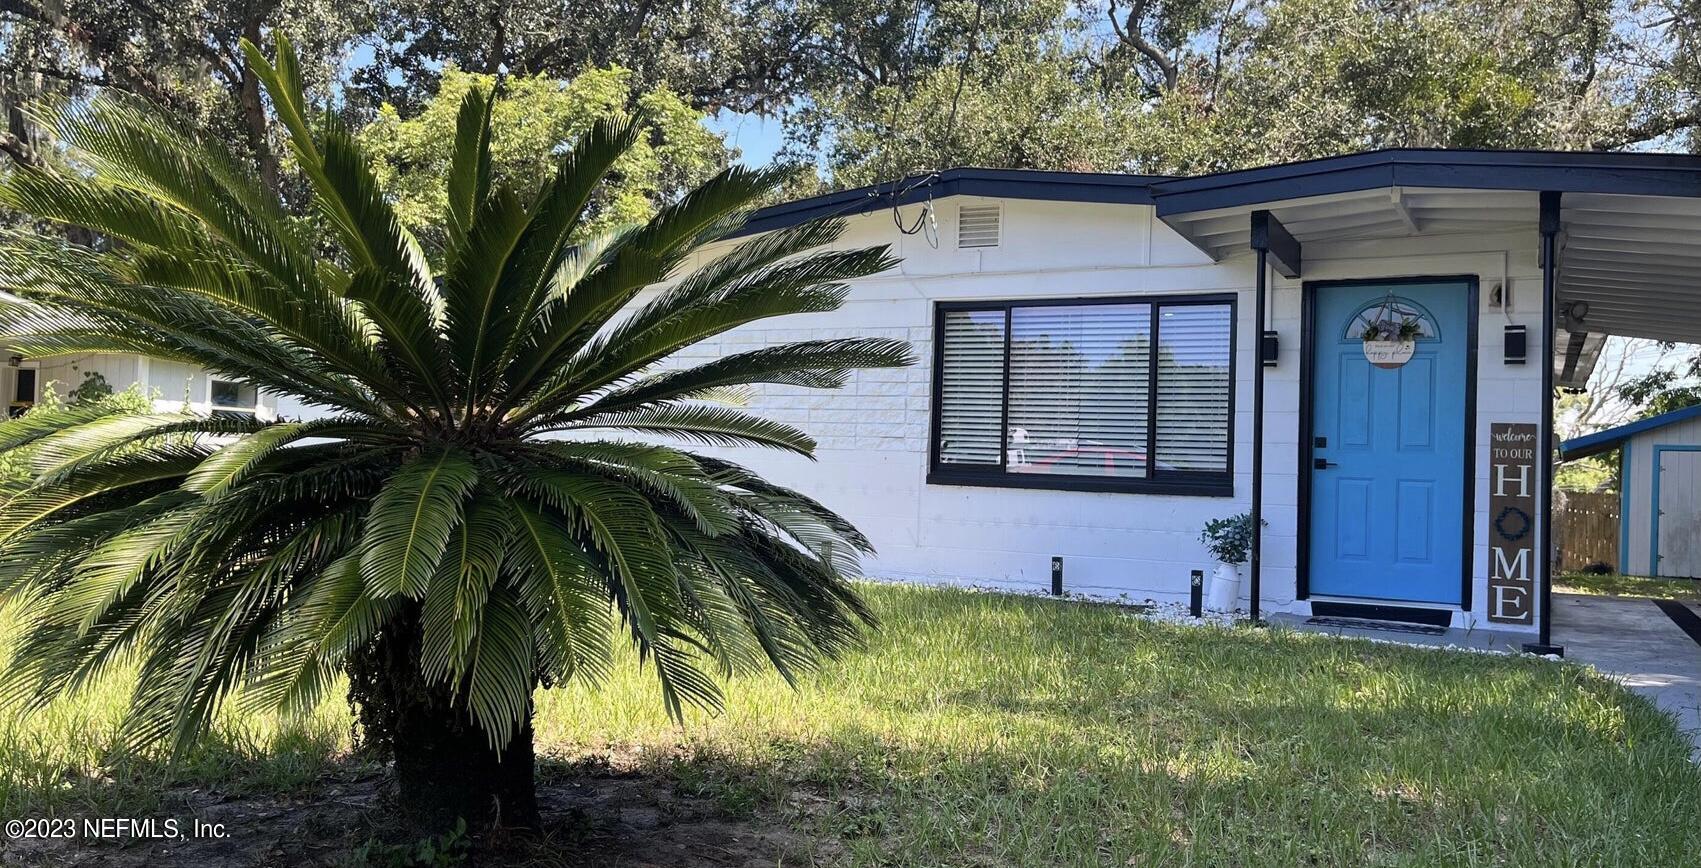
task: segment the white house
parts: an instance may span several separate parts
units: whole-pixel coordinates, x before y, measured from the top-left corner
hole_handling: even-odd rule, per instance
[[[912,370],[864,372],[841,394],[768,387],[752,409],[804,427],[821,441],[818,462],[772,454],[742,458],[849,515],[880,547],[868,570],[884,577],[1046,589],[1059,562],[1066,591],[1108,597],[1186,599],[1193,571],[1213,566],[1198,534],[1207,520],[1256,509],[1263,519],[1257,611],[1349,615],[1518,631],[1547,643],[1544,512],[1552,467],[1535,459],[1551,430],[1551,384],[1584,384],[1606,333],[1695,342],[1701,327],[1701,160],[1676,155],[1391,150],[1191,178],[962,169],[773,206],[752,217],[746,235],[832,214],[851,221],[843,246],[890,244],[903,261],[894,271],[858,282],[840,313],[762,322],[695,351],[720,354],[774,341],[857,335],[908,338],[921,360]],[[1409,357],[1367,359],[1365,327],[1376,321],[1411,322]]]
[[[279,397],[259,391],[233,377],[202,371],[184,363],[123,354],[97,354],[33,359],[11,356],[0,370],[0,396],[11,415],[18,415],[36,403],[50,386],[62,397],[79,386],[89,374],[98,374],[116,391],[137,384],[154,402],[162,412],[189,408],[192,412],[253,414],[263,420],[277,418]]]
[[[772,386],[756,396],[754,410],[803,427],[820,440],[818,460],[744,450],[737,458],[847,514],[879,547],[870,574],[919,581],[1049,589],[1057,564],[1065,590],[1105,597],[1186,599],[1193,571],[1213,567],[1198,535],[1206,521],[1251,510],[1264,521],[1244,605],[1259,613],[1330,614],[1528,631],[1535,645],[1548,643],[1547,503],[1552,383],[1584,383],[1604,333],[1696,342],[1701,328],[1701,159],[1676,155],[1390,150],[1190,178],[964,169],[787,203],[754,214],[743,236],[832,215],[849,219],[844,246],[890,244],[902,264],[856,284],[841,312],[761,322],[691,351],[695,359],[784,340],[881,335],[912,341],[921,360],[913,369],[864,372],[836,394]],[[1368,346],[1364,333],[1381,323],[1400,333]],[[698,264],[725,251],[735,238],[704,251]]]
[[[1701,405],[1680,409],[1569,440],[1561,444],[1561,457],[1568,460],[1620,450],[1620,572],[1627,575],[1701,578]]]

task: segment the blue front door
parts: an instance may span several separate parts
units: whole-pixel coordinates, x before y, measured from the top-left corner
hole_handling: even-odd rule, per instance
[[[1467,364],[1471,287],[1461,282],[1325,285],[1316,290],[1313,342],[1311,510],[1309,536],[1309,588],[1315,594],[1443,604],[1459,604],[1466,550],[1464,534]],[[1372,365],[1363,340],[1367,328],[1403,325],[1405,334],[1417,333],[1408,359],[1397,349]]]

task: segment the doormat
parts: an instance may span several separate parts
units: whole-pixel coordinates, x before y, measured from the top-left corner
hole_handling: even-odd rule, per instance
[[[1341,617],[1318,616],[1307,618],[1306,625],[1312,625],[1437,636],[1445,635],[1447,628],[1420,624]]]

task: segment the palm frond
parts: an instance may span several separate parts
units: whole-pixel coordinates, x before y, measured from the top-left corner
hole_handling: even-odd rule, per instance
[[[726,407],[707,405],[684,405],[652,407],[594,415],[561,425],[550,430],[615,429],[647,432],[675,437],[709,446],[761,446],[786,450],[812,458],[815,445],[814,439],[795,427]]]
[[[446,181],[448,206],[444,223],[448,236],[448,249],[451,260],[463,247],[474,226],[474,217],[489,192],[491,173],[490,140],[490,121],[494,100],[480,88],[474,87],[466,94],[457,115],[456,136],[450,168]]]
[[[398,469],[375,499],[368,514],[361,556],[361,572],[374,596],[402,595],[418,599],[424,594],[447,549],[452,532],[462,519],[463,500],[479,477],[474,464],[456,450],[447,448],[421,455]]]
[[[218,497],[245,478],[261,462],[277,450],[301,439],[382,434],[387,430],[364,420],[330,417],[301,422],[284,422],[261,427],[250,434],[218,449],[186,476],[183,487],[185,491],[211,498]]]
[[[425,593],[422,616],[423,630],[420,659],[424,675],[431,681],[459,685],[467,676],[485,604],[496,584],[507,547],[514,534],[511,512],[498,494],[488,490],[476,491],[466,507],[464,519],[452,534],[450,547]]]
[[[850,373],[856,370],[901,367],[913,364],[914,356],[906,341],[849,338],[817,340],[776,345],[734,354],[695,367],[658,373],[606,392],[587,405],[550,422],[568,421],[601,413],[631,409],[659,402],[693,399],[725,387],[768,383],[822,389],[835,389],[844,386]]]

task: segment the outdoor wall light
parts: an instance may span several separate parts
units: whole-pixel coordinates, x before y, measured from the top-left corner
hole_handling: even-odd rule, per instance
[[[1504,363],[1510,365],[1522,365],[1526,363],[1527,353],[1527,327],[1523,325],[1506,325],[1504,333]]]
[[[1260,354],[1261,361],[1264,367],[1276,367],[1278,363],[1279,347],[1279,335],[1277,331],[1271,330],[1262,331]]]

